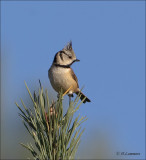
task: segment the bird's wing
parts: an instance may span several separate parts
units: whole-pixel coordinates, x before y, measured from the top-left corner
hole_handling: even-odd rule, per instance
[[[71,70],[71,74],[72,78],[77,82],[78,89],[79,88],[78,81],[78,80],[73,70],[72,69],[71,67],[70,70],[71,68],[70,72]]]

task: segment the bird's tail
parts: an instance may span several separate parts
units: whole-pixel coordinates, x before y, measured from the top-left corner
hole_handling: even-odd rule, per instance
[[[81,92],[76,92],[76,94],[80,96],[81,101],[84,100],[83,103],[90,102],[91,102],[89,98],[88,98]]]

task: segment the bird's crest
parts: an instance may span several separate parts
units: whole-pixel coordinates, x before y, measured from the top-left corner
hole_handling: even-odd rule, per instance
[[[66,50],[72,50],[72,41],[68,42],[68,44],[63,48]]]

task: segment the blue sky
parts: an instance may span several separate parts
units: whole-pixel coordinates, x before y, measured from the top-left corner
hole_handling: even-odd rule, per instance
[[[83,158],[100,158],[104,155],[110,158],[113,156],[117,158],[128,159],[142,159],[145,155],[145,132],[145,40],[145,1],[102,1],[86,1],[78,2],[74,1],[68,2],[39,1],[1,2],[1,3],[1,43],[2,51],[1,55],[2,75],[1,82],[2,100],[1,104],[2,108],[1,112],[2,116],[2,156],[6,158],[17,158],[26,157],[24,149],[19,146],[18,142],[23,142],[27,139],[23,125],[18,115],[18,110],[13,102],[17,101],[20,105],[20,97],[25,100],[28,95],[24,83],[25,80],[31,91],[37,90],[39,86],[38,79],[41,79],[42,85],[49,90],[50,98],[56,98],[56,93],[52,88],[48,79],[48,70],[52,63],[55,53],[60,50],[66,45],[68,41],[72,40],[74,50],[76,54],[77,58],[81,60],[79,63],[75,63],[72,67],[78,78],[80,87],[85,86],[83,91],[93,102],[84,104],[79,111],[81,115],[85,115],[89,118],[83,125],[86,129],[83,135],[79,150],[78,157]],[[140,156],[116,156],[117,151],[121,152],[140,153]],[[69,102],[67,95],[64,101],[64,105]],[[103,154],[99,151],[101,150],[105,153]],[[100,147],[103,143],[103,149]]]

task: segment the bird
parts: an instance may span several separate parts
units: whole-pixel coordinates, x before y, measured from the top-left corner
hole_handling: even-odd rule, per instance
[[[50,80],[50,82],[54,90],[59,93],[61,90],[62,89],[64,94],[69,88],[68,95],[69,97],[73,97],[73,93],[77,94],[78,95],[79,93],[81,101],[83,101],[83,103],[90,102],[91,102],[89,98],[88,98],[83,94],[79,88],[78,80],[71,66],[74,62],[78,62],[81,61],[77,59],[73,49],[72,46],[72,41],[71,41],[67,43],[67,44],[63,49],[56,53],[52,64],[49,70],[48,71],[48,76]]]

